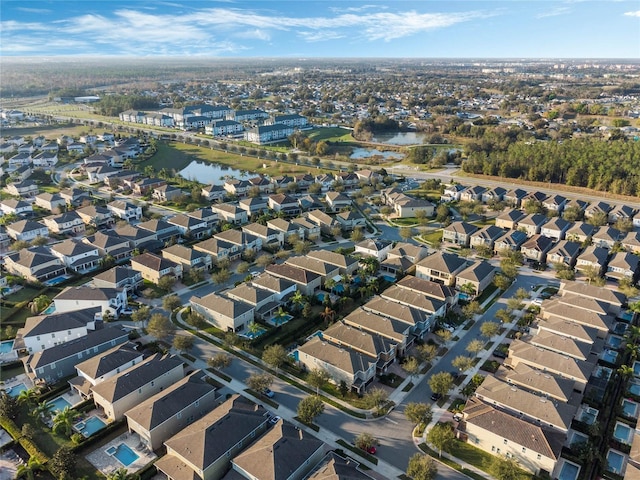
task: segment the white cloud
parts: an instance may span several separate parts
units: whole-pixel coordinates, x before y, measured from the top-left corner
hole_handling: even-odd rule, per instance
[[[255,39],[263,41],[267,41],[271,40],[271,35],[264,30],[260,29],[254,29],[252,30],[247,30],[238,33],[234,36],[238,38],[249,39]]]
[[[298,31],[298,36],[302,38],[308,42],[320,42],[324,41],[337,40],[345,37],[348,35],[333,31]]]
[[[636,11],[625,12],[624,15],[624,16],[639,17],[640,17],[640,10]]]
[[[43,14],[52,13],[52,10],[48,9],[37,8],[25,7],[16,7],[16,11],[17,10],[29,13]]]
[[[569,14],[572,10],[568,7],[556,7],[546,12],[541,13],[535,16],[539,19],[557,16]]]

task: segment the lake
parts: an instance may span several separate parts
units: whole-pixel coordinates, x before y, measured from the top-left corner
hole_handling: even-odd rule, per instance
[[[206,184],[223,185],[225,181],[225,176],[230,176],[240,179],[242,171],[223,165],[212,163],[192,161],[189,165],[179,172],[179,175],[188,180],[195,180],[201,183]]]
[[[380,156],[386,159],[401,159],[406,156],[402,153],[390,151],[381,151],[376,149],[362,148],[355,148],[350,156],[351,159],[359,159],[370,158],[376,156]]]
[[[393,145],[404,145],[423,144],[425,139],[425,134],[416,132],[396,132],[392,133],[377,133],[372,139],[373,142],[381,143],[385,143]]]

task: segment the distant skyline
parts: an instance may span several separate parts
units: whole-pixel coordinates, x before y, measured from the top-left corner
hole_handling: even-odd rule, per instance
[[[191,57],[249,58],[254,57],[307,58],[359,57],[426,58],[640,58],[640,0],[514,0],[492,1],[477,0],[357,1],[262,0],[246,1],[225,0],[221,1],[73,0],[3,0],[0,15],[0,56],[6,57],[74,56]]]

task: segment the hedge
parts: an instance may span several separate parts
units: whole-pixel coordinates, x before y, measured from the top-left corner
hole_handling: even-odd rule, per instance
[[[21,430],[17,426],[14,421],[4,416],[0,416],[0,426],[11,435],[11,437],[15,440],[19,439],[22,435]]]
[[[27,453],[29,453],[30,457],[34,457],[42,463],[46,463],[49,459],[31,440],[25,437],[21,437],[18,441],[20,445],[24,448]]]

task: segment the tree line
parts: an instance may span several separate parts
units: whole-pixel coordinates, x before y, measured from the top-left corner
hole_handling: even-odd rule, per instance
[[[96,109],[97,113],[107,116],[117,116],[122,112],[131,109],[154,109],[158,108],[158,104],[154,98],[140,95],[108,95],[103,97],[100,101],[96,103]]]

